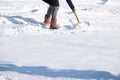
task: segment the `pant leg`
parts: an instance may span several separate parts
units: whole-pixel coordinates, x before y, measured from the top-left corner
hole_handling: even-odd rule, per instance
[[[53,8],[50,4],[49,7],[47,11],[47,16],[50,16],[51,15],[53,11]]]
[[[52,20],[58,19],[57,18],[57,13],[59,9],[59,6],[52,6],[53,10],[52,11]]]
[[[52,19],[56,19],[58,10],[59,10],[59,6],[55,6],[49,5],[49,7],[47,11],[47,15],[50,16],[52,13]]]

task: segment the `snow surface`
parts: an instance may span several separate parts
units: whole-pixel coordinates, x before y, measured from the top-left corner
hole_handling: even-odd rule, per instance
[[[58,13],[58,25],[57,23],[58,30],[50,30],[48,26],[43,26],[43,19],[48,7],[48,5],[40,0],[0,0],[0,80],[120,80],[120,44],[120,1],[118,0],[77,0],[73,1],[77,11],[76,11],[81,22],[82,23],[78,23],[74,15],[71,10],[68,6],[65,0],[60,0],[60,9]]]

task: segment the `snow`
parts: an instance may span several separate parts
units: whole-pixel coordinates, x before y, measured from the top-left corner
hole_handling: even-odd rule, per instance
[[[119,60],[120,56],[120,47],[119,42],[120,44],[120,1],[116,0],[80,0],[72,1],[75,5],[79,19],[80,19],[81,23],[77,23],[74,15],[68,6],[65,0],[60,0],[60,9],[58,13],[58,25],[57,23],[58,30],[50,30],[48,26],[42,26],[43,22],[44,16],[48,7],[48,5],[40,0],[0,0],[0,80],[120,80],[120,64]]]

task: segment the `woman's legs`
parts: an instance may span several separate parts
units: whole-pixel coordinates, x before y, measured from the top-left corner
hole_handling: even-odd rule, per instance
[[[51,21],[50,29],[51,27],[51,29],[55,29],[56,28],[57,20],[57,13],[59,9],[59,6],[55,6],[49,5],[49,7],[47,11],[46,17],[48,17],[48,19],[50,19],[50,16],[52,16]],[[49,21],[49,20],[48,20],[48,21]]]

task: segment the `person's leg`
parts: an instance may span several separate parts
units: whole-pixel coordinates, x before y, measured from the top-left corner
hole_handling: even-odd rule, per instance
[[[59,9],[59,6],[52,6],[53,12],[52,10],[52,15],[51,24],[50,28],[52,29],[56,29],[57,19],[57,13]]]
[[[53,8],[50,4],[49,7],[47,11],[47,14],[45,15],[50,16],[52,14]]]
[[[52,17],[53,21],[55,19],[57,19],[57,13],[59,9],[59,6],[53,6]]]
[[[45,15],[44,24],[46,25],[50,25],[51,21],[50,19],[50,15],[51,15],[53,10],[51,5],[49,5],[49,7],[47,11],[47,14]]]

